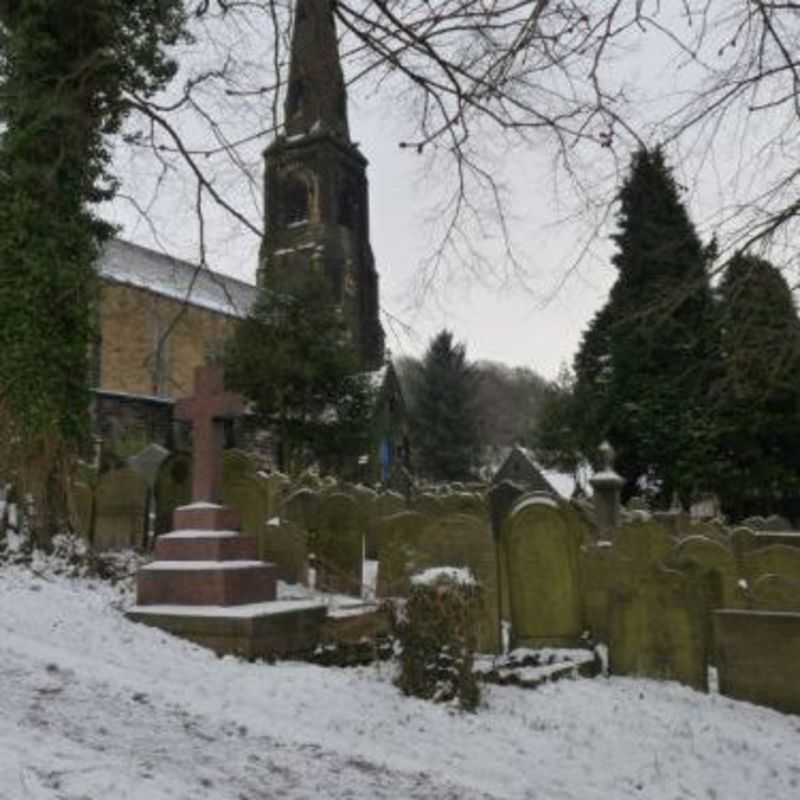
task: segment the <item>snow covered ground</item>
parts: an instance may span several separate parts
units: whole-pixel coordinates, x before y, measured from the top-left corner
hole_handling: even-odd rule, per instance
[[[216,657],[202,649],[125,620],[120,607],[131,600],[106,584],[55,577],[44,580],[19,567],[0,566],[0,799],[9,800],[148,800],[177,799],[249,800],[315,798],[417,798],[581,800],[631,798],[667,799],[800,798],[800,719],[716,696],[704,696],[677,685],[627,679],[571,679],[530,691],[506,687],[486,687],[486,707],[474,716],[401,696],[391,683],[390,668],[326,669],[296,663],[252,664]]]

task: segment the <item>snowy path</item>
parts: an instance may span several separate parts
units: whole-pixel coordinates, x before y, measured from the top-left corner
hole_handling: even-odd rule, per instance
[[[784,800],[800,796],[800,719],[717,697],[707,697],[676,685],[622,679],[565,681],[531,692],[491,686],[487,708],[473,716],[402,697],[392,685],[386,667],[343,670],[288,663],[270,666],[216,658],[206,651],[123,619],[109,586],[61,579],[46,582],[18,569],[0,568],[0,800],[111,800],[317,798],[425,798],[583,800],[629,798],[753,798]]]

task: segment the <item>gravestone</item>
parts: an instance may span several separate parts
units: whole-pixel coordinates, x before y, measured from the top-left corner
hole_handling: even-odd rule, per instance
[[[800,549],[784,545],[773,545],[768,547],[754,550],[746,554],[743,559],[743,565],[744,575],[751,587],[760,576],[770,574],[779,575],[794,580],[800,580]]]
[[[524,495],[512,509],[502,544],[507,560],[513,646],[577,646],[582,632],[578,555],[579,542],[566,515],[572,512],[560,508],[556,500],[545,495]]]
[[[410,588],[410,577],[418,571],[419,543],[424,528],[431,519],[415,511],[403,511],[377,521],[375,525],[379,561],[377,591],[379,597],[394,597],[407,595]]]
[[[95,547],[98,551],[123,549],[140,545],[145,531],[145,521],[147,487],[143,479],[130,468],[126,467],[105,473],[98,480],[96,491],[96,508]]]
[[[147,541],[152,542],[156,534],[157,510],[157,500],[155,494],[155,486],[160,468],[170,454],[167,449],[156,443],[150,443],[138,453],[128,459],[128,465],[144,480],[147,487],[146,505],[148,518],[147,527]]]
[[[444,514],[465,514],[486,519],[488,516],[488,505],[485,499],[479,494],[460,491],[447,495],[441,499]]]
[[[319,520],[321,496],[315,491],[305,486],[291,493],[283,503],[280,509],[280,518],[292,522],[310,533],[315,532],[319,526]]]
[[[707,690],[707,666],[710,654],[704,595],[701,585],[688,574],[656,564],[644,574],[640,573],[632,589],[616,587],[612,590],[609,617],[609,667],[612,674],[674,680],[703,691]]]
[[[626,523],[617,529],[614,540],[615,549],[620,556],[630,561],[630,567],[634,573],[646,573],[655,565],[664,561],[674,548],[676,541],[662,525],[654,520]]]
[[[756,534],[753,529],[743,526],[739,526],[730,531],[730,540],[732,549],[737,562],[740,575],[744,576],[744,560],[747,553],[756,548],[757,544]]]
[[[679,569],[691,564],[709,578],[709,587],[711,591],[708,601],[709,608],[739,608],[744,606],[744,597],[739,586],[739,572],[735,557],[731,549],[719,542],[703,536],[691,536],[679,542],[669,559],[670,564]]]
[[[581,584],[581,594],[584,624],[596,641],[608,642],[610,630],[610,600],[612,591],[632,591],[634,575],[630,559],[624,557],[608,542],[597,544],[585,544],[580,548],[579,561]]]
[[[722,610],[714,613],[716,661],[719,667],[719,690],[724,695],[771,707],[788,714],[800,714],[800,683],[797,679],[797,665],[800,661],[800,612]]]
[[[425,526],[417,544],[417,565],[420,570],[438,566],[467,567],[472,573],[481,586],[481,602],[477,616],[478,628],[478,646],[481,652],[500,652],[500,638],[497,624],[498,612],[498,595],[496,550],[490,527],[486,519],[477,516],[462,514],[452,514],[430,520]]]
[[[172,528],[172,520],[175,509],[191,502],[191,488],[192,480],[190,455],[185,453],[174,453],[161,464],[155,484],[156,512],[156,534],[168,533]]]
[[[267,522],[271,518],[273,509],[270,507],[268,486],[263,478],[254,473],[242,473],[223,481],[223,499],[225,504],[237,509],[240,517],[241,530],[245,535],[260,536]]]
[[[428,493],[423,493],[415,497],[413,501],[412,509],[422,514],[433,517],[443,515],[445,512],[441,497]]]
[[[800,579],[795,579],[773,574],[767,574],[757,579],[751,588],[751,600],[753,609],[763,611],[783,611],[800,612]]]
[[[306,531],[290,521],[280,521],[276,519],[264,526],[257,536],[258,546],[258,556],[261,560],[273,563],[277,566],[279,579],[292,584],[308,584],[308,535]]]
[[[358,511],[355,500],[348,495],[341,493],[334,493],[322,497],[319,507],[317,528],[310,535],[310,546],[317,560],[317,588],[327,591],[338,592],[360,596],[362,591],[363,530],[360,526]]]
[[[370,507],[365,536],[365,554],[367,559],[378,559],[378,536],[377,527],[380,520],[402,511],[406,510],[406,503],[402,495],[395,492],[389,491],[374,496]]]

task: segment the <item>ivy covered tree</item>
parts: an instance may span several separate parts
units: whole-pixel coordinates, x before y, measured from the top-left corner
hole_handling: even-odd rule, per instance
[[[295,472],[314,460],[331,469],[343,469],[354,464],[358,456],[368,450],[374,399],[369,377],[359,371],[358,357],[350,342],[346,321],[333,301],[328,280],[323,276],[313,272],[273,288],[263,288],[252,312],[239,326],[229,344],[225,355],[227,384],[252,401],[258,421],[277,436],[279,447],[279,468]]]
[[[717,376],[719,367],[713,301],[707,267],[715,248],[702,245],[681,199],[679,189],[660,149],[641,149],[633,155],[630,173],[620,190],[613,262],[618,274],[605,307],[594,318],[575,359],[575,412],[585,450],[591,452],[604,437],[609,439],[617,451],[617,468],[626,479],[625,494],[631,495],[645,484],[667,500],[676,489],[687,494],[711,480],[704,470],[713,456],[713,435],[704,391]]]
[[[454,344],[451,331],[442,330],[430,343],[416,376],[416,385],[412,394],[415,399],[412,414],[414,429],[414,445],[417,456],[415,466],[425,475],[436,480],[463,480],[472,474],[480,444],[475,398],[477,377],[474,368],[466,359],[466,349],[464,343]]]
[[[166,84],[177,68],[163,49],[181,36],[185,22],[181,0],[81,0],[4,0],[0,5],[0,183],[0,411],[5,478],[14,478],[34,494],[38,521],[31,521],[43,536],[63,522],[64,468],[88,432],[88,355],[94,336],[95,262],[103,242],[113,233],[96,215],[95,205],[112,197],[116,186],[109,169],[113,136],[119,132],[132,97],[147,98]]]
[[[721,468],[717,490],[722,500],[723,510],[735,519],[755,514],[781,513],[794,518],[800,514],[800,325],[791,290],[781,272],[766,260],[753,256],[737,255],[729,263],[718,288],[721,347],[724,367],[714,404]]]

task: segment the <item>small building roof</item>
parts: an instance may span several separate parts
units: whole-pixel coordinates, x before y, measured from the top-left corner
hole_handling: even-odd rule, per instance
[[[111,281],[149,291],[162,296],[186,302],[190,305],[238,318],[245,317],[256,300],[256,286],[234,278],[120,239],[113,239],[106,244],[100,256],[98,266],[100,277]]]

